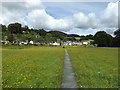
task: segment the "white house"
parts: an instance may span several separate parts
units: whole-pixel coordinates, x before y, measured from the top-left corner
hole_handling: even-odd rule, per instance
[[[90,41],[88,40],[84,40],[82,41],[81,41],[83,45],[89,45],[90,43]]]
[[[32,40],[28,43],[33,44],[34,44],[34,42]]]
[[[57,46],[61,44],[59,43],[55,42],[51,44],[56,46],[57,44]]]
[[[1,40],[0,42],[3,44],[7,45],[8,43],[9,45],[9,41]]]
[[[66,41],[68,42],[63,42],[62,45],[68,46],[72,46],[72,42],[70,41]]]
[[[83,44],[85,45],[89,45],[87,44],[89,43],[84,41]]]
[[[82,42],[73,42],[73,45],[80,46],[82,45]]]
[[[28,41],[22,41],[18,44],[21,45],[23,44],[26,45],[28,44]]]

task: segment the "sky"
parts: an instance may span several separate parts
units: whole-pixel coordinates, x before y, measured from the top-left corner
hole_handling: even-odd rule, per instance
[[[8,25],[8,24],[17,22],[22,24],[23,26],[26,25],[30,27],[31,28],[40,29],[42,28],[48,31],[52,30],[56,30],[64,32],[70,34],[75,34],[84,35],[93,34],[93,35],[98,31],[105,31],[110,34],[113,35],[115,30],[118,28],[118,2],[42,2],[39,0],[26,0],[23,2],[1,2],[0,5],[0,24],[3,24]]]

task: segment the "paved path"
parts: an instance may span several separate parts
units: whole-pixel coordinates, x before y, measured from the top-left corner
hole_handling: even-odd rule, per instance
[[[75,73],[73,72],[72,65],[70,60],[69,55],[66,49],[65,48],[65,53],[66,53],[65,57],[64,66],[64,78],[62,84],[62,88],[77,88],[77,83],[75,79]]]

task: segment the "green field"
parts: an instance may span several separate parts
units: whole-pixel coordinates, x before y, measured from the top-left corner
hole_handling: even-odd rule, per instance
[[[63,77],[63,73],[64,57],[64,49],[60,47],[31,47],[22,49],[22,48],[17,49],[17,47],[9,47],[9,49],[5,48],[3,48],[2,53],[3,54],[2,59],[3,73],[2,71],[3,81],[3,88],[11,88],[9,87],[16,88],[60,88],[61,86],[61,82]]]
[[[2,70],[3,88],[11,88],[9,87],[16,88],[61,88],[61,84],[63,79],[64,61],[65,55],[64,49],[61,47],[50,47],[40,46],[42,47],[36,46],[4,46],[2,50]],[[75,47],[66,47],[70,56],[75,74],[76,74],[76,79],[78,83],[79,88],[118,88],[118,48],[99,48]]]
[[[75,73],[76,73],[76,77],[78,84],[81,89],[81,87],[84,88],[118,88],[118,48],[86,48],[74,47],[71,47],[67,48],[70,55],[70,59],[71,58]]]
[[[76,40],[80,40],[80,37],[75,37]],[[69,39],[74,38],[72,37],[63,37]]]

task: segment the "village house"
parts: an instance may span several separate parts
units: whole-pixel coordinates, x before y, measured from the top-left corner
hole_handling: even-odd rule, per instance
[[[31,44],[33,45],[34,43],[32,40],[28,43]]]
[[[62,46],[89,46],[92,47],[92,46],[89,45],[92,45],[92,43],[91,42],[93,42],[93,40],[82,40],[82,41],[74,41],[73,43],[72,41],[66,41],[66,42],[62,42],[60,41],[60,39],[57,39],[57,42],[51,42],[51,43],[47,43],[47,45],[52,45],[52,46],[60,46],[61,44]],[[6,40],[1,40],[1,43],[5,45],[7,45],[7,44],[14,44],[14,45],[27,45],[27,44],[31,44],[31,45],[42,45],[42,43],[39,42],[35,42],[31,40],[31,41],[28,42],[28,40],[25,40],[26,41],[14,40],[12,43],[9,42],[9,41]],[[39,38],[39,36],[38,35],[36,35],[36,38]],[[46,45],[46,44],[43,44],[43,45]],[[61,43],[60,42],[61,42]]]
[[[9,44],[9,41],[3,40],[0,41],[0,42],[5,45]]]
[[[73,45],[76,46],[81,46],[82,44],[82,42],[73,42]]]
[[[59,46],[61,44],[57,42],[53,42],[55,43],[50,43],[55,46]]]
[[[90,45],[90,40],[83,40],[81,41],[82,45]]]
[[[23,45],[21,44],[27,45],[28,43],[27,39],[26,41],[20,41],[19,45]]]
[[[65,46],[72,46],[74,44],[70,41],[66,41],[68,42],[63,42],[62,45]]]

